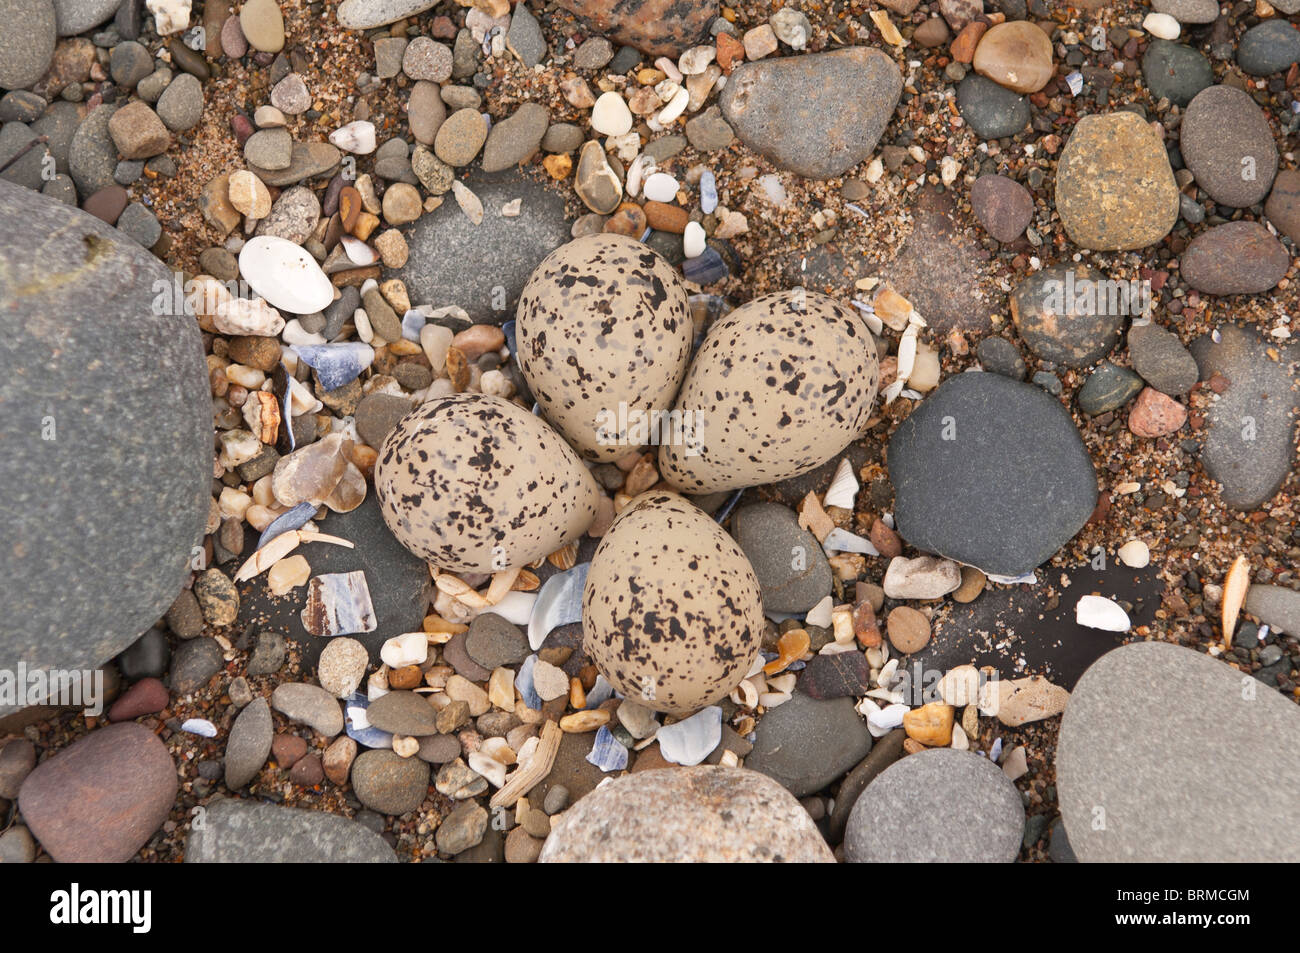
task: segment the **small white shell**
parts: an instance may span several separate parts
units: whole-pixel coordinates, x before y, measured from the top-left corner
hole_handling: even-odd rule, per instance
[[[423,664],[428,656],[428,639],[424,632],[412,632],[390,638],[382,646],[380,652],[381,660],[391,668],[400,668],[405,666]]]
[[[1124,565],[1136,569],[1145,568],[1150,562],[1150,553],[1148,545],[1141,540],[1134,539],[1127,542],[1118,549],[1117,556]]]
[[[823,548],[828,552],[849,552],[875,556],[880,556],[879,550],[868,539],[851,533],[836,526],[826,537],[822,542]]]
[[[853,510],[855,498],[860,486],[854,474],[852,465],[848,457],[844,457],[840,462],[829,488],[824,498],[824,506],[836,506],[849,510]]]
[[[1107,631],[1126,632],[1131,626],[1131,622],[1126,612],[1115,602],[1104,597],[1093,595],[1083,595],[1076,605],[1076,622],[1080,625]]]
[[[832,622],[832,611],[833,603],[831,595],[827,595],[805,614],[805,624],[828,628]]]

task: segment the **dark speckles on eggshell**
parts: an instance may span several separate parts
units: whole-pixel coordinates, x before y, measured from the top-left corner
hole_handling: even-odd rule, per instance
[[[831,459],[860,435],[869,419],[878,387],[879,364],[870,333],[857,314],[824,295],[797,290],[769,294],[747,303],[713,325],[690,366],[673,410],[692,413],[696,442],[660,445],[659,470],[664,479],[684,493],[710,493],[781,481],[813,469]]]
[[[602,539],[594,555],[584,591],[582,619],[585,651],[619,692],[657,710],[682,715],[724,699],[747,674],[758,654],[764,623],[758,579],[739,546],[704,513],[675,492],[651,491],[641,494],[622,511]]]
[[[375,489],[386,524],[403,546],[442,569],[460,572],[488,572],[523,566],[544,557],[582,535],[594,520],[600,491],[585,465],[563,439],[540,419],[508,400],[476,393],[460,393],[429,400],[405,417],[383,442],[375,469]]]
[[[550,254],[534,271],[522,293],[516,314],[520,368],[546,418],[582,454],[593,461],[612,462],[637,446],[619,440],[619,406],[624,405],[632,425],[670,407],[688,365],[693,333],[686,291],[676,270],[651,248],[631,238],[615,234],[597,234],[575,239]]]

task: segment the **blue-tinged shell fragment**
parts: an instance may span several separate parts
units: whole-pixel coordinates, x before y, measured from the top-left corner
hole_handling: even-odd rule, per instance
[[[301,360],[317,372],[322,390],[333,391],[351,382],[374,362],[375,352],[370,345],[360,342],[343,342],[314,345],[295,345],[294,349]]]
[[[289,531],[299,529],[312,519],[318,508],[309,502],[301,502],[279,516],[268,525],[259,538],[256,549],[260,549],[277,536]]]
[[[616,739],[607,726],[602,725],[596,735],[592,750],[587,756],[586,760],[597,767],[602,771],[607,773],[627,769],[629,758],[628,750]]]

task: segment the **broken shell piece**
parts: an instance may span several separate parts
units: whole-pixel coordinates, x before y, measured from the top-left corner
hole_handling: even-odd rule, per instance
[[[833,600],[831,596],[827,595],[805,614],[805,624],[821,627],[830,627],[832,623]]]
[[[904,46],[906,42],[886,12],[882,10],[872,10],[869,15],[880,31],[883,39],[891,45],[898,47]]]
[[[379,254],[372,248],[364,242],[352,236],[344,235],[340,240],[349,261],[360,268],[375,264],[379,259]]]
[[[715,706],[710,706],[693,715],[674,724],[661,727],[657,736],[660,746],[660,751],[665,760],[685,766],[693,766],[702,763],[721,741],[722,708]]]
[[[306,584],[311,575],[311,567],[303,555],[291,555],[280,560],[268,571],[267,582],[268,588],[272,595],[283,596],[295,588]]]
[[[374,362],[375,351],[370,345],[359,342],[342,342],[311,345],[295,345],[294,349],[299,359],[315,370],[319,378],[321,388],[325,391],[332,391],[344,386],[356,378]]]
[[[1084,595],[1077,601],[1075,614],[1077,624],[1088,627],[1107,631],[1126,632],[1131,626],[1131,622],[1125,610],[1112,600],[1096,595]]]
[[[309,580],[307,604],[300,614],[305,631],[315,636],[328,637],[374,631],[377,625],[364,571],[325,574]]]
[[[341,478],[324,502],[331,511],[339,513],[347,513],[357,508],[365,499],[367,492],[367,484],[364,476],[354,464],[348,462]]]
[[[428,659],[428,639],[424,632],[412,632],[393,637],[384,642],[380,651],[381,660],[391,668],[395,669],[410,665],[421,665]]]
[[[271,488],[277,502],[286,507],[305,502],[321,503],[328,497],[342,477],[347,466],[351,442],[342,433],[332,433],[322,439],[299,449],[278,461],[272,473]]]
[[[342,538],[304,529],[297,529],[277,535],[269,543],[258,550],[243,564],[235,576],[233,582],[241,582],[253,578],[270,568],[295,549],[300,543],[321,542],[353,548],[355,544]]]
[[[907,325],[913,309],[911,302],[899,294],[887,281],[876,290],[872,301],[873,311],[891,330],[902,332]]]
[[[211,738],[216,736],[217,730],[211,721],[205,719],[191,718],[183,722],[180,729],[185,732],[207,738]]]
[[[1238,555],[1232,564],[1227,574],[1223,588],[1221,620],[1225,645],[1231,647],[1238,616],[1245,601],[1250,584],[1250,564],[1244,556]]]
[[[467,760],[470,769],[484,777],[495,788],[502,788],[506,781],[506,766],[480,751],[475,751],[470,753]]]
[[[372,726],[368,720],[367,709],[373,699],[355,692],[345,700],[345,730],[348,736],[365,747],[383,749],[393,747],[393,735]]]
[[[527,620],[530,647],[535,651],[540,648],[551,631],[560,626],[581,621],[582,615],[582,597],[590,563],[584,563],[568,570],[554,575],[543,584],[536,595],[531,618]]]
[[[891,704],[886,707],[868,715],[868,728],[873,737],[880,737],[892,730],[902,726],[904,717],[910,709],[906,704]]]
[[[835,506],[852,511],[854,507],[854,501],[860,485],[854,474],[852,464],[848,457],[844,457],[838,466],[829,488],[826,493],[823,502],[825,506]]]
[[[264,444],[275,444],[281,419],[281,414],[278,401],[273,393],[261,390],[250,393],[243,406],[243,417],[250,431]]]
[[[344,151],[359,155],[367,155],[376,151],[376,133],[374,124],[369,121],[359,120],[346,124],[328,135],[329,143]]]
[[[867,539],[837,527],[825,536],[827,537],[822,541],[823,548],[828,552],[841,552],[856,553],[873,556],[881,555],[876,547]]]
[[[475,193],[458,180],[454,180],[452,187],[454,196],[463,213],[476,226],[482,223],[484,215],[484,211],[482,203]]]
[[[601,726],[597,732],[592,749],[586,757],[587,761],[606,773],[625,770],[628,766],[629,756],[628,749],[619,743],[607,726]]]
[[[957,750],[969,750],[970,746],[969,739],[961,725],[955,723],[952,728],[952,735],[950,743],[950,747]]]
[[[511,591],[489,610],[495,614],[500,616],[515,625],[529,625],[530,619],[534,612],[534,607],[538,597],[537,592]]]

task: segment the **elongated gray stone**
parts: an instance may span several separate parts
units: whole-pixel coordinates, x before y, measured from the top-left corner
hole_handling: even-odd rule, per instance
[[[257,801],[224,798],[205,806],[203,826],[191,825],[185,853],[185,863],[395,863],[397,855],[380,836],[355,821],[331,813],[279,806]]]

